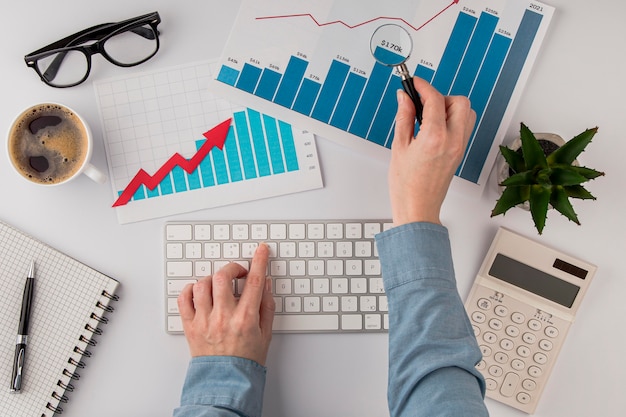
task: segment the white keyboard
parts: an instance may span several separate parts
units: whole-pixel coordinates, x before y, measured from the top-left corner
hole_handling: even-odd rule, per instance
[[[182,334],[183,330],[177,305],[177,297],[186,285],[213,273],[229,262],[236,262],[249,269],[251,259],[259,242],[265,242],[270,248],[268,274],[272,279],[276,310],[273,331],[278,333],[341,332],[383,332],[388,330],[387,298],[384,291],[380,265],[374,239],[376,234],[391,227],[390,220],[311,220],[297,221],[168,222],[165,226],[164,244],[166,331],[172,334]],[[246,279],[237,279],[233,284],[233,291],[236,296],[241,294]]]

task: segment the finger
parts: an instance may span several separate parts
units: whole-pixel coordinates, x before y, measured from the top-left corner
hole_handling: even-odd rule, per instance
[[[196,315],[203,317],[208,317],[212,309],[213,303],[211,291],[212,283],[212,277],[207,277],[200,280],[192,286],[193,304],[195,309]]]
[[[177,302],[182,322],[192,321],[195,315],[195,310],[193,302],[193,297],[192,293],[194,284],[187,284],[183,289],[178,297]]]
[[[394,139],[391,145],[396,144],[395,147],[404,146],[408,145],[413,138],[415,129],[415,108],[409,96],[402,90],[397,90],[397,105],[396,122],[394,134]]]
[[[253,257],[250,269],[246,279],[246,283],[240,298],[239,303],[240,307],[248,310],[248,311],[257,313],[259,310],[266,286],[266,277],[267,265],[269,254],[269,248],[262,242],[257,248]]]
[[[271,278],[267,277],[265,283],[265,287],[262,298],[261,302],[260,311],[260,325],[261,331],[263,335],[267,341],[271,340],[273,323],[275,312],[275,303],[272,292],[272,283]]]
[[[238,264],[231,262],[223,267],[214,274],[212,278],[212,291],[214,308],[222,308],[233,309],[236,303],[233,293],[233,280],[236,278],[245,276],[247,272],[245,268]]]

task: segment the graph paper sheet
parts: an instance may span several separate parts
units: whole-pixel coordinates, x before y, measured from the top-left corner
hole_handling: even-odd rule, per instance
[[[3,341],[0,345],[0,371],[2,386],[0,390],[0,417],[33,416],[51,417],[59,407],[64,408],[67,404],[60,404],[59,398],[64,398],[66,386],[75,382],[81,372],[83,352],[91,351],[96,342],[91,336],[100,334],[99,325],[107,322],[104,315],[113,309],[108,303],[113,299],[119,283],[1,221],[0,222],[0,331]],[[12,366],[23,292],[28,270],[32,260],[35,265],[35,280],[22,389],[19,394],[9,393]]]
[[[271,111],[288,122],[309,126],[315,134],[387,162],[393,135],[396,108],[396,90],[402,88],[400,78],[393,68],[377,63],[371,54],[370,41],[375,30],[384,24],[397,24],[406,29],[412,38],[413,46],[407,67],[411,73],[427,80],[444,95],[463,95],[469,97],[477,114],[477,123],[455,181],[468,190],[481,190],[485,182],[530,71],[555,9],[535,1],[503,0],[406,0],[387,2],[376,0],[322,0],[314,2],[296,2],[285,0],[244,0],[220,61],[221,66],[212,85],[212,90],[236,101],[250,103],[263,111]],[[391,40],[383,43],[391,49]]]
[[[94,83],[101,117],[107,159],[113,194],[112,205],[121,224],[319,188],[323,186],[314,135],[266,114],[237,105],[211,94],[208,84],[218,63],[199,62]]]

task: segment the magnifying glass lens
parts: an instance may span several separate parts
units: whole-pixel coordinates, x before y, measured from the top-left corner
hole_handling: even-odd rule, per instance
[[[376,29],[371,38],[370,44],[371,52],[375,59],[380,63],[389,66],[396,66],[402,64],[408,59],[412,49],[412,40],[408,32],[401,26],[393,24],[385,24]]]

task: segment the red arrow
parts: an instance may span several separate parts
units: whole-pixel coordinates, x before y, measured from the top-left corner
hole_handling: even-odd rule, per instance
[[[180,166],[189,174],[196,170],[199,165],[214,147],[222,149],[229,131],[232,118],[228,119],[202,134],[206,139],[205,143],[199,148],[197,152],[192,158],[188,160],[178,153],[171,156],[157,171],[154,175],[151,175],[141,168],[123,191],[113,205],[113,208],[127,204],[141,185],[145,185],[148,189],[152,190],[156,188],[163,180],[176,166]]]

